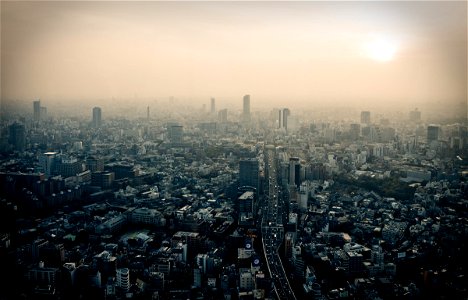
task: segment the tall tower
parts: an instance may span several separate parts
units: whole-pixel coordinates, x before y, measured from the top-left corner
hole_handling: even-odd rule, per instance
[[[147,106],[147,118],[148,122],[150,118],[150,108],[151,107]]]
[[[101,108],[99,107],[94,107],[93,110],[93,117],[92,121],[93,127],[97,128],[101,126]]]
[[[259,184],[259,163],[257,159],[244,159],[246,160],[241,160],[239,163],[239,178],[240,186],[250,186],[256,188],[258,192]]]
[[[130,280],[129,269],[127,268],[120,268],[116,270],[116,282],[117,286],[121,288],[122,290],[127,291],[130,289]]]
[[[25,129],[24,125],[17,123],[13,123],[13,124],[9,126],[9,143],[13,146],[15,150],[19,151],[23,151],[25,148]]]
[[[427,128],[427,142],[428,144],[439,139],[439,133],[440,129],[439,126],[435,125],[429,125]]]
[[[300,161],[298,157],[292,157],[290,158],[289,167],[289,185],[292,185],[299,186],[301,182],[301,174],[300,170],[301,168]]]
[[[227,109],[223,109],[218,112],[218,119],[220,123],[226,123],[227,121],[227,116],[228,112]]]
[[[36,121],[40,121],[41,117],[41,107],[40,100],[35,100],[37,101],[33,101],[33,120]]]
[[[362,111],[361,114],[361,123],[364,124],[370,124],[371,122],[371,116],[370,111]]]
[[[243,98],[243,121],[245,122],[249,122],[250,120],[250,95],[245,95]]]
[[[215,107],[215,98],[211,98],[211,107],[210,111],[212,115],[214,115],[216,110]]]

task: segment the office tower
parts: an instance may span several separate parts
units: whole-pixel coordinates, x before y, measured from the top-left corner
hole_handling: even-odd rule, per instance
[[[25,129],[24,125],[17,123],[13,123],[13,124],[9,126],[9,142],[14,148],[14,150],[19,151],[23,151],[25,148]]]
[[[371,116],[370,111],[362,111],[361,114],[361,123],[364,124],[370,124],[371,122]]]
[[[168,135],[170,142],[177,145],[177,144],[181,144],[183,141],[183,126],[181,125],[173,124],[168,126]]]
[[[249,186],[254,187],[258,192],[259,184],[259,163],[257,159],[253,158],[252,159],[248,159],[242,160],[239,162],[239,178],[240,186]]]
[[[286,130],[288,129],[288,118],[290,114],[290,110],[287,108],[283,108],[285,109],[280,109],[278,113],[279,127],[280,129],[283,128]]]
[[[293,233],[291,232],[287,232],[285,235],[285,245],[284,249],[285,253],[285,257],[290,258],[292,257],[292,250],[294,246],[294,242],[295,238]]]
[[[93,127],[97,128],[101,126],[101,108],[99,107],[94,107],[93,110],[93,117],[92,121]]]
[[[211,109],[210,111],[213,116],[215,113],[215,98],[211,98]]]
[[[151,107],[147,106],[147,118],[148,122],[150,118],[150,108]]]
[[[226,123],[227,121],[227,113],[228,113],[227,109],[223,109],[218,112],[218,119],[220,123]]]
[[[41,107],[40,100],[35,100],[37,101],[33,101],[33,120],[36,121],[40,121],[41,117]]]
[[[421,121],[421,112],[416,108],[415,110],[411,111],[410,110],[409,116],[409,120],[413,122],[417,122]]]
[[[242,226],[243,225],[253,225],[254,223],[254,219],[253,215],[254,211],[254,192],[250,191],[247,191],[241,195],[238,199],[238,211],[239,217],[238,224]]]
[[[120,268],[116,270],[116,285],[122,289],[122,290],[127,291],[130,289],[130,282],[129,269],[127,268]]]
[[[250,95],[245,95],[243,98],[243,121],[245,122],[249,122],[251,118],[250,113]]]
[[[47,177],[51,176],[55,171],[55,167],[57,158],[57,152],[47,152],[39,156],[39,164]]]
[[[299,186],[301,182],[300,169],[300,162],[298,157],[292,157],[290,158],[289,167],[289,185],[292,185]]]
[[[360,124],[353,123],[355,124],[350,124],[350,136],[351,140],[355,140],[359,139],[361,129]]]
[[[429,125],[427,128],[427,142],[428,144],[439,139],[439,133],[440,129],[439,126],[435,125]]]

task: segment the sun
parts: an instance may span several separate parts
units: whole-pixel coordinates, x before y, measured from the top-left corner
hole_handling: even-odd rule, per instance
[[[372,59],[381,62],[388,62],[394,59],[396,53],[398,48],[396,43],[390,40],[379,37],[380,38],[375,38],[366,44],[365,49],[366,55]]]

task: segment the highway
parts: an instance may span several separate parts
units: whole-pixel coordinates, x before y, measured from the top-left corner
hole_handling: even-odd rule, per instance
[[[282,223],[282,208],[278,203],[279,187],[277,183],[277,174],[274,149],[270,147],[265,149],[265,171],[268,188],[266,192],[264,205],[262,211],[262,243],[268,270],[272,279],[276,295],[278,299],[296,299],[285,272],[279,255],[278,250],[284,238],[284,229]]]

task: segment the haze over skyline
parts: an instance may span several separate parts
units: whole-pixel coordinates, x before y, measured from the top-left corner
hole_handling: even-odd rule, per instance
[[[350,104],[371,101],[395,105],[406,105],[438,102],[460,108],[466,117],[467,83],[467,5],[466,1],[444,2],[365,1],[361,2],[1,2],[1,90],[2,102],[18,99],[28,101],[38,98],[50,101],[61,101],[124,98],[153,98],[173,96],[188,99],[208,99],[212,97],[240,102],[244,94],[252,94],[253,107],[259,103],[306,105],[329,101]]]

